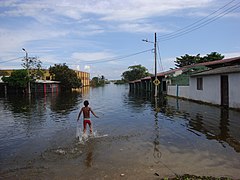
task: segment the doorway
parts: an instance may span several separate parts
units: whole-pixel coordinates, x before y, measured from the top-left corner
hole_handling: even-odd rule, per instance
[[[224,106],[229,106],[229,88],[228,77],[227,75],[223,75],[222,77],[221,75],[221,105]]]

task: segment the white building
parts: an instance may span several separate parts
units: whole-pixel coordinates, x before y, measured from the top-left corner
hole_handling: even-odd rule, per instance
[[[189,99],[197,100],[214,104],[232,107],[233,108],[240,108],[240,65],[236,65],[234,66],[230,66],[222,67],[199,73],[195,74],[190,77],[189,91]]]

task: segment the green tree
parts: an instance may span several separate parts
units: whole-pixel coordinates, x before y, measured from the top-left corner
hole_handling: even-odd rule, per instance
[[[26,60],[26,57],[24,57],[22,65],[25,68],[23,69],[29,70],[30,81],[34,81],[34,80],[39,78],[43,76],[42,65],[41,67],[42,62],[40,61],[38,57],[28,57]]]
[[[201,58],[201,62],[206,62],[218,60],[222,60],[224,57],[224,55],[222,55],[216,52],[211,52],[213,53],[208,54],[205,56]]]
[[[50,74],[53,78],[53,80],[62,82],[61,83],[61,87],[62,85],[63,90],[67,90],[67,91],[72,89],[73,88],[78,88],[82,86],[81,80],[77,77],[77,75],[74,70],[70,69],[69,68],[65,63],[63,64],[56,64],[52,67],[49,68],[49,72]]]
[[[200,54],[198,54],[195,56],[193,56],[186,54],[184,56],[178,57],[176,58],[175,65],[177,68],[198,63],[207,62],[211,61],[220,60],[224,58],[224,56],[216,52],[212,52],[212,53],[205,55],[207,56],[201,57],[200,58]]]
[[[105,78],[103,75],[99,78],[100,77],[93,77],[91,81],[91,86],[96,87],[100,86],[104,86],[105,84]]]
[[[14,87],[19,88],[26,88],[27,86],[27,82],[28,84],[29,79],[28,75],[27,70],[14,70],[9,77],[3,77],[2,80],[7,83],[10,84],[8,85]]]
[[[195,55],[197,56],[193,56],[186,54],[184,56],[178,57],[177,56],[176,61],[173,62],[175,62],[175,66],[179,68],[179,67],[183,67],[185,66],[194,64],[199,62],[201,58],[200,55],[200,54]]]
[[[145,66],[137,65],[133,65],[135,66],[129,66],[128,68],[129,70],[122,73],[122,77],[124,81],[129,82],[127,81],[132,81],[146,77],[150,75],[150,72],[149,74],[147,68],[143,67]]]

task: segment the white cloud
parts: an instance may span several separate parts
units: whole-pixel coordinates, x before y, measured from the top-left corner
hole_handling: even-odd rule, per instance
[[[84,70],[90,71],[90,66],[89,65],[85,65],[84,68]]]
[[[122,49],[127,51],[121,54],[129,54],[136,51],[134,47],[139,47],[139,44],[134,44],[134,38],[146,38],[147,34],[154,32],[172,32],[188,22],[189,18],[203,17],[207,15],[225,4],[227,0],[221,2],[214,0],[161,0],[131,0],[126,1],[112,0],[40,0],[29,1],[17,0],[8,0],[4,1],[0,1],[0,42],[1,55],[0,60],[11,59],[23,56],[22,47],[26,48],[30,54],[35,51],[39,56],[45,66],[66,62],[75,68],[79,65],[84,71],[84,66],[89,64],[84,61],[93,61],[108,60],[120,56],[112,52],[118,52]],[[107,63],[102,63],[91,65],[91,73],[102,74],[105,76],[119,76],[125,69],[120,64],[131,65],[130,61],[110,61]],[[162,59],[165,71],[174,66],[175,57],[173,58]],[[225,57],[239,56],[239,53],[225,53]],[[237,17],[236,12],[232,12],[230,17]],[[174,56],[174,51],[166,55],[169,57]],[[177,18],[185,20],[180,22],[173,21]],[[102,66],[108,64],[109,67]],[[169,46],[166,50],[171,49]],[[188,19],[184,19],[187,15]],[[16,22],[16,26],[12,25]],[[6,67],[9,67],[7,63]]]
[[[121,74],[128,69],[127,68],[125,65],[111,66],[99,66],[101,67],[94,65],[92,66],[91,67],[91,78],[94,77],[101,75],[99,76],[104,75],[105,78],[110,79],[121,79]]]
[[[55,0],[43,0],[39,1],[21,1],[21,4],[17,1],[12,1],[11,3],[1,2],[0,6],[8,7],[0,15],[0,16],[17,17],[28,17],[36,20],[35,24],[32,24],[35,28],[30,27],[27,23],[23,24],[26,34],[31,35],[31,31],[36,34],[34,39],[47,38],[55,36],[56,37],[73,33],[80,36],[91,35],[98,33],[102,33],[108,30],[107,28],[111,28],[110,30],[117,31],[122,30],[126,32],[158,32],[167,31],[166,28],[159,27],[151,22],[149,22],[147,18],[163,16],[180,10],[205,6],[212,2],[212,0],[201,0],[203,1],[185,0],[180,1],[178,0],[159,1],[153,0],[135,0],[129,1],[107,0],[98,1],[96,0],[82,0],[80,4],[78,0],[61,0],[63,1]],[[110,21],[118,22],[118,24],[113,26],[106,24],[104,24]],[[57,28],[52,28],[54,24],[57,25]],[[75,28],[77,23],[80,28]]]
[[[76,52],[72,54],[71,58],[78,60],[80,61],[78,62],[85,61],[91,61],[106,60],[110,58],[112,58],[115,56],[111,53],[107,52],[81,52],[83,53],[79,52]]]
[[[131,22],[134,20],[140,20],[148,18],[154,16],[165,16],[177,11],[187,9],[204,7],[208,5],[214,1],[212,0],[204,0],[200,1],[194,0],[170,0],[166,1],[146,0],[133,0],[129,1],[109,0],[83,0],[80,2],[77,0],[60,1],[58,0],[43,0],[39,1],[27,1],[25,2],[8,4],[10,8],[3,13],[4,15],[13,16],[24,16],[33,18],[44,24],[47,22],[64,22],[64,17],[74,20],[81,20],[90,18],[85,16],[90,14],[93,15],[95,20],[126,22]]]
[[[231,58],[236,57],[240,57],[240,51],[238,52],[232,52],[226,53],[222,53],[225,57],[223,58]]]
[[[96,13],[102,14],[104,15],[102,19],[103,20],[125,21],[130,22],[134,20],[138,20],[151,17],[154,16],[163,16],[168,15],[174,12],[185,9],[194,8],[204,7],[205,6],[212,2],[212,0],[204,0],[200,1],[188,0],[181,0],[183,1],[175,0],[162,1],[150,0],[134,0],[130,1],[121,1],[121,3],[114,1],[110,1],[109,3],[105,3],[101,6],[100,10],[97,10]]]
[[[175,63],[174,62],[176,59],[176,57],[170,57],[168,58],[164,58],[162,59],[163,71],[166,71],[170,69],[170,68],[174,68],[175,67]]]
[[[118,31],[122,31],[135,33],[138,32],[145,33],[162,32],[169,32],[168,30],[164,28],[158,27],[158,25],[151,24],[149,23],[144,23],[133,22],[131,23],[123,23],[118,26]]]

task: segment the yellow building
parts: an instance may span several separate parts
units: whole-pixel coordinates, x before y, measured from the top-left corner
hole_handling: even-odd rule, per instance
[[[36,79],[45,80],[52,80],[52,78],[49,72],[49,70],[42,69],[41,72],[42,70],[43,75],[39,78]],[[0,76],[10,76],[13,71],[18,69],[6,69],[4,70],[0,70]]]
[[[81,79],[82,85],[85,86],[89,86],[90,84],[90,73],[86,72],[78,71],[74,70],[77,75],[78,78]],[[52,80],[52,78],[49,72],[49,70],[43,69],[42,70],[43,73],[42,77],[41,77],[37,79],[44,80]],[[0,76],[10,76],[13,70],[14,72],[14,69],[13,69],[8,69],[4,70],[0,70]]]
[[[78,71],[75,70],[76,73],[78,78],[81,79],[82,85],[85,86],[89,86],[90,84],[90,73],[86,72]]]
[[[10,76],[13,70],[0,70],[0,76]]]

